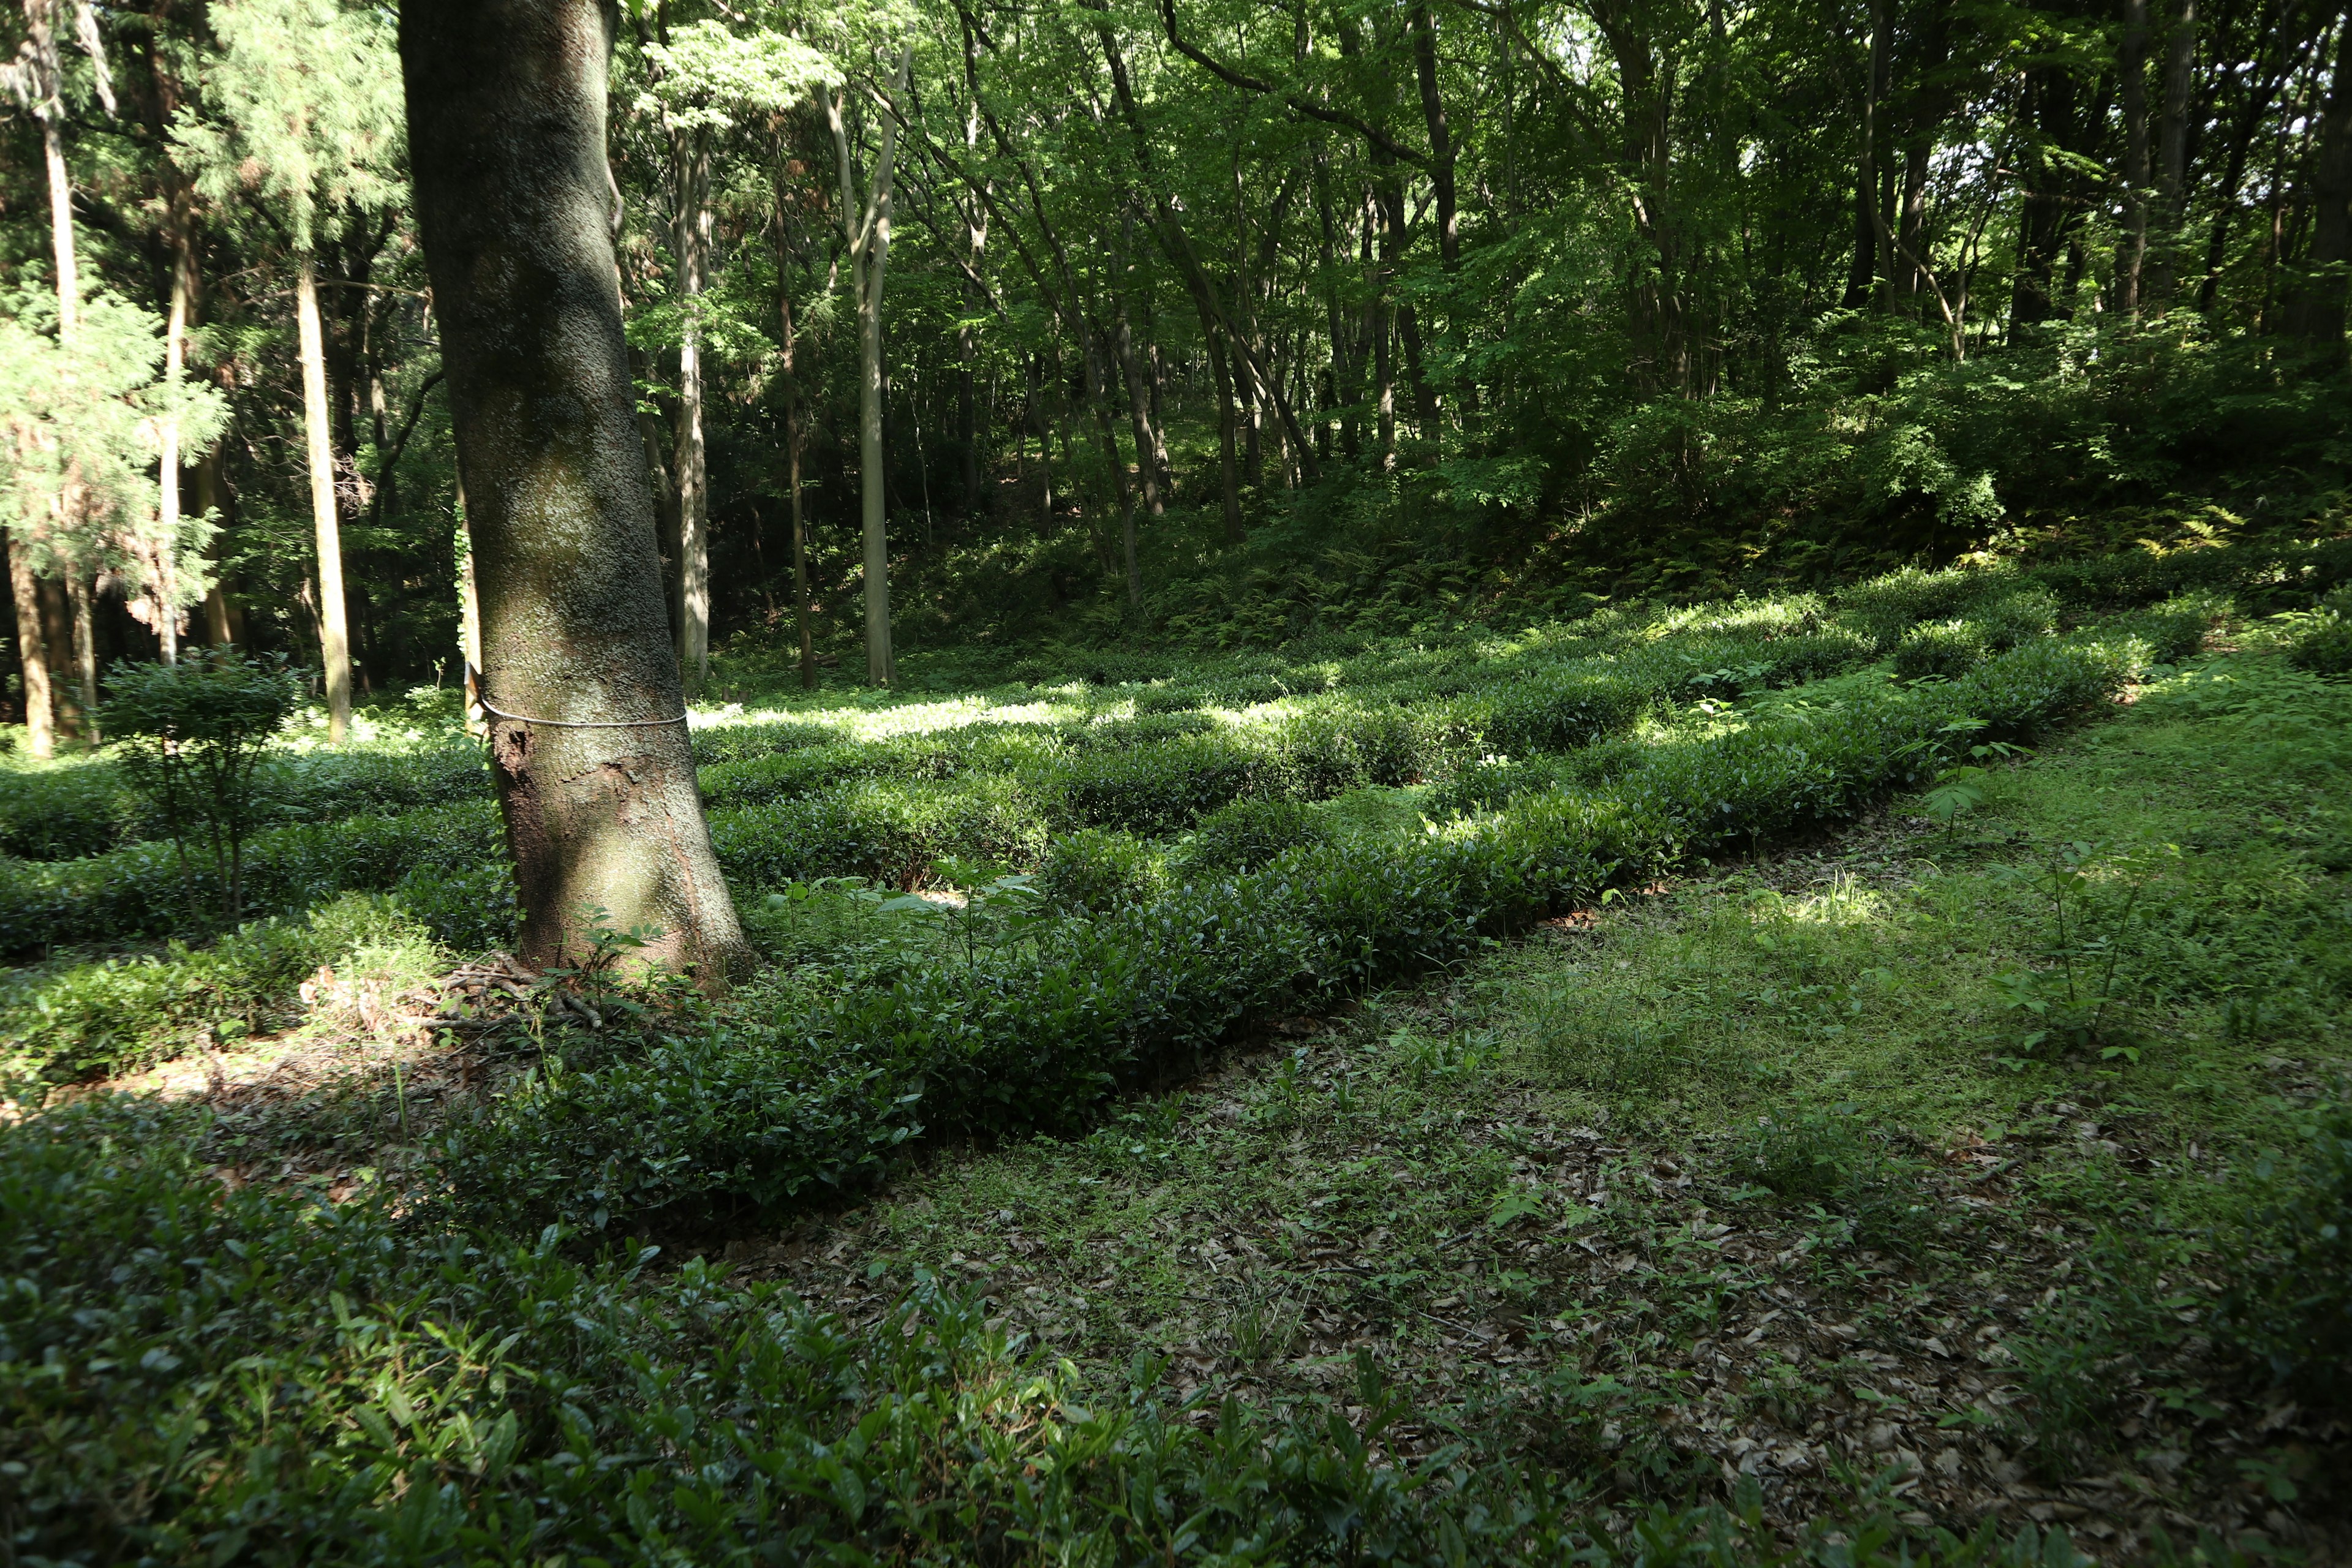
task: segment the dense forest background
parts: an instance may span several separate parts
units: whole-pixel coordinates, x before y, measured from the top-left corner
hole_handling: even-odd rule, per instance
[[[2345,314],[2352,237],[2352,29],[2330,0],[1156,0],[932,1],[809,7],[631,1],[614,62],[613,206],[643,432],[688,679],[793,659],[804,604],[810,659],[855,670],[861,630],[860,310],[877,296],[880,472],[899,647],[1141,636],[1229,644],[1516,605],[1557,610],[1624,589],[1691,594],[1998,549],[2204,537],[2340,519],[2347,467]],[[459,679],[467,552],[431,301],[407,201],[392,8],[298,0],[26,1],[10,14],[9,115],[0,125],[1,403],[20,653],[36,620],[70,728],[78,669],[226,637],[318,666],[323,602],[339,573],[359,694]]]

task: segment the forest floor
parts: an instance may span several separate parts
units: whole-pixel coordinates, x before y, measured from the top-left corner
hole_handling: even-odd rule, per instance
[[[1974,780],[1936,821],[1917,796],[1811,846],[1713,868],[1549,924],[1425,983],[1362,997],[1336,1017],[1289,1019],[1197,1080],[1124,1105],[1090,1136],[929,1152],[865,1203],[699,1249],[855,1321],[878,1321],[926,1280],[985,1296],[997,1321],[1110,1392],[1143,1383],[1188,1399],[1203,1423],[1227,1400],[1336,1399],[1404,1452],[1541,1467],[1585,1484],[1612,1509],[1717,1496],[1753,1476],[1776,1522],[1848,1515],[1873,1493],[1915,1527],[2059,1521],[2095,1556],[2126,1562],[2207,1533],[2321,1562],[2352,1559],[2352,1522],[2330,1478],[2352,1472],[2352,1431],[2216,1355],[2203,1330],[2228,1281],[2210,1235],[2267,1151],[2292,1143],[2298,1116],[2352,1089],[2336,990],[2313,977],[2345,962],[2352,689],[2221,658]],[[372,1026],[205,1057],[124,1086],[211,1101],[226,1180],[309,1180],[333,1195],[403,1174],[420,1128],[524,1060],[514,1041],[433,1046],[414,997],[374,1000]],[[2214,967],[2241,975],[2214,1004]]]

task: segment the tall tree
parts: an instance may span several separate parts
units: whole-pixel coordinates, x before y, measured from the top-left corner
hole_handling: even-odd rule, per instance
[[[836,151],[841,194],[839,213],[847,246],[846,263],[857,324],[860,467],[867,678],[870,684],[887,687],[895,678],[887,578],[887,495],[883,416],[884,378],[882,298],[892,229],[892,202],[898,127],[897,100],[903,96],[912,59],[911,43],[899,49],[888,97],[881,99],[882,121],[878,151],[861,197],[850,122],[856,114],[845,102],[849,89],[828,93],[824,104]]]
[[[351,647],[317,260],[322,240],[354,213],[383,209],[400,202],[400,117],[389,19],[377,9],[347,7],[336,0],[215,0],[208,19],[220,45],[200,77],[203,112],[181,114],[174,131],[180,154],[201,192],[216,201],[250,197],[253,211],[289,252],[295,277],[298,350],[301,374],[306,455],[316,552],[319,637],[332,741],[345,738],[351,710]]]
[[[658,929],[646,953],[720,984],[746,948],[701,812],[668,628],[622,326],[605,145],[611,15],[597,0],[407,0],[399,25],[417,215],[439,314],[480,600],[483,691],[493,771],[523,908],[522,956],[541,965],[585,954],[599,925]]]

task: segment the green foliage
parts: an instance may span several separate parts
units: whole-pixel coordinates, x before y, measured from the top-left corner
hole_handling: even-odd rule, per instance
[[[1954,679],[1974,668],[1991,651],[1984,630],[1974,621],[1957,619],[1922,624],[1905,633],[1896,649],[1894,663],[1895,673],[1906,679]]]
[[[299,823],[263,829],[248,841],[242,869],[246,905],[295,914],[345,891],[387,890],[418,865],[457,868],[483,865],[498,855],[499,827],[492,803],[482,801],[392,816],[365,815],[330,823]],[[157,897],[157,889],[179,883],[182,873],[176,858],[166,845],[136,844],[106,854],[57,864],[0,862],[0,952],[23,954],[76,943],[173,932],[180,924],[177,902]],[[225,892],[208,868],[192,864],[187,871],[199,900],[218,902]]]
[[[1034,884],[1052,907],[1073,912],[1108,914],[1124,906],[1144,901],[1160,889],[1165,876],[1160,858],[1147,844],[1129,836],[1099,829],[1083,828],[1055,836],[1041,860]]]
[[[534,1092],[501,1102],[455,1133],[445,1166],[458,1200],[588,1226],[653,1211],[679,1216],[783,1204],[866,1177],[908,1137],[1070,1126],[1115,1089],[1214,1047],[1241,1021],[1448,959],[1495,932],[1698,858],[1845,820],[1886,789],[1928,782],[1959,735],[2025,734],[2105,696],[2147,658],[2144,643],[2087,637],[2032,644],[1994,658],[1963,680],[1913,690],[1876,687],[1838,706],[1651,747],[1647,758],[1597,791],[1523,796],[1473,832],[1410,843],[1349,838],[1291,850],[1261,870],[1183,888],[1087,921],[1053,922],[954,966],[895,970],[887,989],[847,992],[758,1029],[713,1037],[650,1060],[548,1078]],[[824,823],[747,815],[719,818],[721,855],[798,865]],[[1103,754],[1121,762],[1195,745],[1189,737]],[[1207,751],[1212,770],[1234,753]]]
[[[2300,1400],[2343,1403],[2352,1396],[2352,1107],[2326,1103],[2294,1116],[2301,1144],[2259,1163],[2243,1220],[2224,1237],[2226,1277],[2231,1281],[2220,1315],[2224,1333],[2241,1351],[2265,1363],[2280,1381],[2292,1383]]]
[[[117,663],[98,721],[120,745],[125,776],[163,818],[184,863],[193,847],[208,852],[221,896],[220,917],[234,923],[243,910],[242,860],[245,841],[257,818],[257,773],[263,748],[301,702],[301,674],[278,662],[256,661],[235,648],[193,650],[176,665]]]
[[[1180,859],[1184,869],[1210,872],[1255,870],[1293,849],[1328,842],[1333,832],[1328,820],[1306,803],[1285,798],[1240,801],[1205,816],[1181,848]]]
[[[299,987],[323,965],[349,978],[365,976],[397,993],[430,979],[446,965],[427,930],[397,900],[380,896],[349,895],[318,906],[303,919],[251,921],[205,948],[173,942],[163,954],[19,973],[0,1002],[0,1045],[9,1070],[48,1082],[66,1082],[132,1071],[210,1040],[227,1040],[272,1031],[299,1019]]]
[[[2338,677],[2352,675],[2352,593],[2339,591],[2319,610],[2313,614],[2293,638],[2287,657],[2295,666],[2323,676]]]
[[[790,1559],[962,1561],[981,1543],[1013,1541],[1043,1556],[1118,1563],[1380,1561],[1418,1565],[1670,1559],[1719,1568],[1894,1564],[2040,1568],[2081,1562],[2059,1533],[1910,1539],[1875,1512],[1815,1525],[1794,1550],[1774,1542],[1752,1484],[1735,1494],[1735,1509],[1651,1510],[1622,1535],[1539,1472],[1475,1468],[1456,1451],[1400,1461],[1382,1439],[1413,1415],[1368,1360],[1358,1364],[1347,1404],[1210,1410],[1167,1402],[1148,1361],[1106,1388],[986,1327],[985,1308],[929,1281],[871,1328],[856,1329],[774,1286],[735,1286],[701,1260],[656,1274],[652,1247],[579,1260],[555,1231],[530,1241],[407,1218],[365,1192],[339,1205],[259,1186],[225,1190],[196,1152],[203,1119],[150,1103],[107,1098],[51,1111],[0,1133],[0,1238],[24,1283],[0,1300],[0,1427],[18,1552],[53,1562],[265,1559],[404,1564],[473,1557],[499,1542],[582,1560],[635,1561],[656,1538],[664,1552],[709,1562],[774,1551]]]

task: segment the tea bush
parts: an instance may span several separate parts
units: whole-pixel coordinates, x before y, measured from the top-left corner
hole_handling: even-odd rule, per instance
[[[500,853],[496,807],[487,800],[396,816],[362,816],[330,824],[293,824],[257,832],[247,846],[244,870],[247,907],[295,913],[345,891],[386,890],[417,865],[470,866],[482,864]],[[187,916],[181,900],[163,891],[180,885],[181,870],[169,845],[151,842],[62,863],[0,862],[0,953],[23,954],[80,942],[143,935],[163,936],[184,928]],[[200,901],[217,902],[220,890],[211,868],[198,866],[191,869]]]
[[[1904,679],[1954,679],[1977,667],[1991,650],[1983,628],[1971,620],[1958,619],[1921,624],[1905,634],[1895,653],[1894,671]]]
[[[2110,693],[2151,655],[2139,638],[2087,635],[2026,645],[1947,685],[1866,690],[1837,707],[1663,743],[1609,784],[1523,796],[1472,831],[1412,842],[1347,839],[1283,851],[1262,869],[1181,888],[1089,921],[1050,921],[1024,940],[900,975],[885,990],[849,993],[810,1012],[712,1036],[667,1065],[646,1062],[551,1079],[485,1111],[454,1134],[441,1165],[456,1201],[591,1226],[645,1211],[678,1215],[776,1204],[863,1178],[889,1146],[922,1133],[998,1133],[1074,1125],[1108,1094],[1213,1049],[1236,1025],[1462,954],[1487,936],[1698,858],[1845,820],[1886,789],[1927,782],[1953,747],[1974,736],[2024,737]]]
[[[1150,846],[1128,835],[1096,829],[1079,829],[1055,837],[1041,859],[1033,885],[1051,907],[1070,913],[1107,913],[1127,905],[1140,902],[1160,889],[1165,875],[1160,859]]]
[[[1292,848],[1326,842],[1331,836],[1331,827],[1310,805],[1297,800],[1277,798],[1239,802],[1205,816],[1180,851],[1180,865],[1190,872],[1255,870]]]

